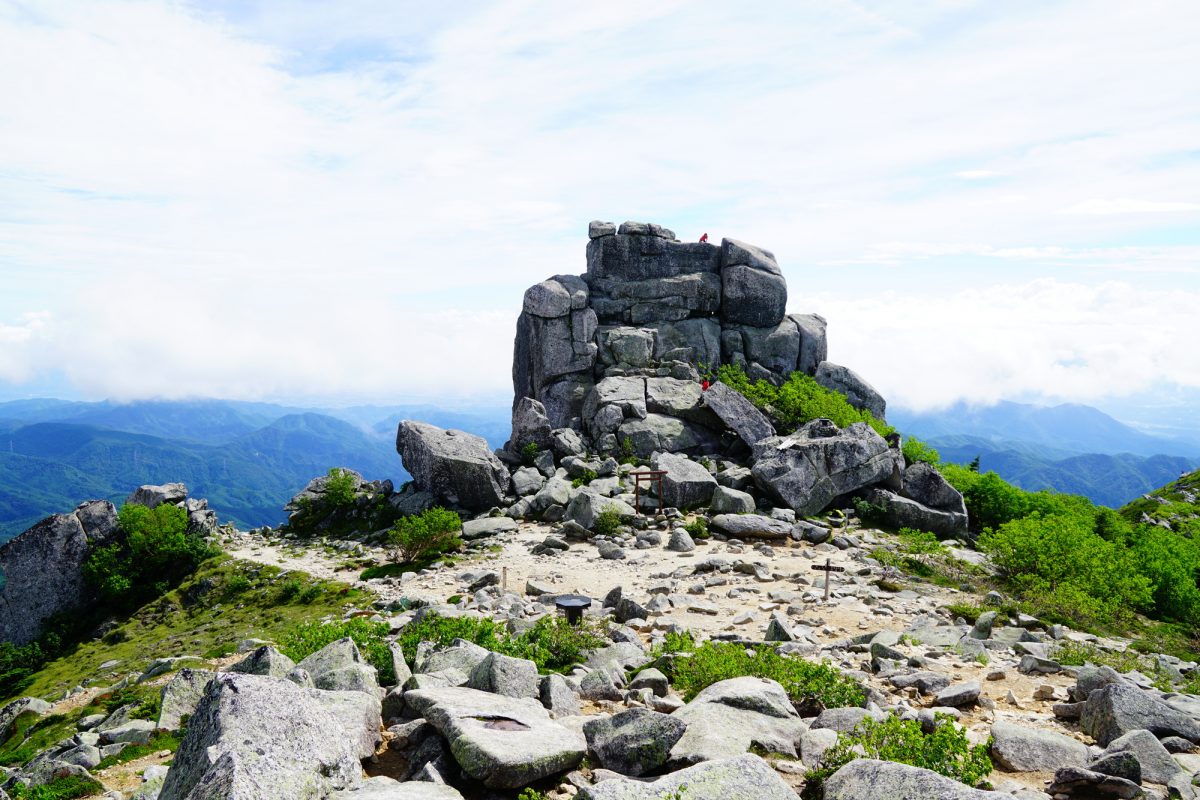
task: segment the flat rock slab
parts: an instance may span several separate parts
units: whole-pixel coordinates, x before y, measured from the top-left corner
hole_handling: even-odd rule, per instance
[[[567,728],[551,720],[545,708],[535,699],[505,697],[462,687],[415,690],[405,694],[406,707],[429,721],[450,744],[455,759],[467,774],[491,788],[520,788],[551,775],[562,773],[577,766],[586,752],[586,741],[581,733]]]
[[[356,786],[361,779],[360,759],[373,753],[379,739],[380,701],[361,692],[329,692],[302,688],[288,681],[262,676],[226,673],[210,681],[188,725],[188,731],[175,756],[160,796],[161,800],[214,800],[239,797],[317,797]]]
[[[746,754],[733,758],[707,762],[674,772],[650,783],[621,779],[606,780],[592,786],[582,788],[577,795],[578,800],[661,800],[672,797],[682,797],[688,800],[797,800],[797,795],[763,759],[753,754]],[[878,795],[871,800],[881,800]]]
[[[735,757],[748,751],[755,744],[769,751],[797,757],[796,744],[808,727],[799,717],[781,686],[776,682],[753,677],[741,677],[718,682],[704,689],[692,701],[671,716],[687,724],[683,735],[671,750],[669,764],[676,767]]]
[[[332,800],[463,800],[462,794],[452,787],[442,784],[418,781],[399,782],[387,777],[378,776],[366,780],[360,788],[350,791],[336,792],[331,796]]]
[[[1085,744],[1060,733],[1017,725],[1006,721],[996,721],[991,728],[992,735],[991,756],[998,767],[1012,772],[1027,772],[1052,771],[1065,766],[1086,766],[1090,756],[1089,748]]]
[[[867,759],[858,759],[841,768],[826,781],[823,800],[922,800],[1011,800],[1011,795],[998,792],[976,790],[952,779],[928,770],[897,763]]]
[[[710,525],[713,529],[728,536],[739,538],[747,537],[758,538],[784,539],[790,536],[793,526],[786,522],[758,514],[718,514],[711,519]]]
[[[469,541],[488,537],[503,533],[516,531],[519,527],[516,521],[508,517],[490,517],[486,518],[473,520],[463,523],[461,534],[462,538]]]

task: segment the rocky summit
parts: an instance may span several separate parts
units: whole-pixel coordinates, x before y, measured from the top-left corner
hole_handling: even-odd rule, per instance
[[[498,507],[511,517],[555,521],[567,517],[589,529],[601,508],[632,509],[637,502],[615,460],[645,459],[666,476],[646,502],[688,509],[712,506],[714,510],[752,511],[763,503],[803,516],[814,514],[851,495],[863,496],[896,526],[929,530],[947,538],[966,534],[969,522],[962,496],[926,464],[905,465],[898,437],[888,441],[864,422],[840,429],[828,419],[816,419],[794,431],[777,432],[771,421],[743,395],[714,379],[723,364],[738,367],[748,378],[779,385],[798,372],[881,422],[887,409],[883,397],[851,369],[827,361],[826,321],[817,314],[786,314],[788,287],[772,251],[730,238],[715,244],[678,242],[671,231],[657,224],[630,222],[619,225],[596,221],[589,225],[585,274],[554,276],[527,289],[516,329],[513,365],[514,394],[511,439],[494,455],[480,438],[407,420],[399,425],[396,447],[419,490],[433,500],[478,512]],[[556,484],[555,468],[562,466],[570,479],[604,478],[580,492]],[[717,471],[700,464],[721,461]],[[534,464],[530,452],[545,459]]]

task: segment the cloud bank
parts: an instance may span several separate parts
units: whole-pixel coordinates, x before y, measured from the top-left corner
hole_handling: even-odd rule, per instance
[[[0,82],[0,375],[10,395],[57,374],[86,397],[205,396],[366,400],[507,392],[513,325],[524,287],[553,273],[582,272],[585,223],[592,218],[658,220],[690,239],[705,231],[760,243],[778,252],[798,310],[830,317],[833,358],[856,368],[897,401],[922,406],[1019,396],[1090,400],[1166,384],[1200,386],[1200,371],[1184,343],[1200,338],[1194,310],[1200,288],[1200,96],[1200,11],[1194,3],[851,2],[827,4],[615,3],[598,15],[592,8],[503,0],[432,10],[419,3],[193,3],[100,0],[94,3],[0,3],[0,73],[21,78]]]

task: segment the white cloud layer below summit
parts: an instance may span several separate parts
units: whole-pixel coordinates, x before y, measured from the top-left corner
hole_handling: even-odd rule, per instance
[[[204,396],[385,401],[394,397],[505,393],[514,320],[524,287],[552,273],[583,271],[583,233],[590,218],[659,220],[690,240],[703,231],[755,241],[777,252],[789,279],[793,310],[822,312],[830,319],[831,357],[856,369],[900,403],[922,406],[1019,396],[1088,401],[1167,383],[1199,387],[1200,256],[1200,7],[1191,2],[838,2],[826,4],[612,3],[604,8],[522,0],[432,6],[414,2],[0,2],[0,325],[0,391],[14,397],[56,376],[87,397]]]

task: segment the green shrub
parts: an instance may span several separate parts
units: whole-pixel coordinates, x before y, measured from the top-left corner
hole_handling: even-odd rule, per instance
[[[663,643],[653,649],[652,655],[656,656],[669,654],[694,652],[698,646],[693,634],[687,630],[677,631],[667,631]]]
[[[863,525],[879,528],[884,527],[888,519],[887,509],[884,505],[870,502],[860,497],[855,497],[852,501],[856,514]]]
[[[1133,553],[1118,543],[1106,541],[1094,532],[1094,517],[1088,514],[1063,513],[1047,516],[1036,514],[1008,522],[995,531],[985,531],[978,541],[980,549],[987,552],[1012,591],[1038,609],[1038,616],[1069,624],[1101,625],[1127,619],[1133,612],[1151,608],[1153,598],[1151,581],[1139,571]]]
[[[585,468],[581,475],[575,477],[572,481],[572,486],[575,488],[579,488],[590,484],[590,483],[598,478],[597,473],[593,470]]]
[[[324,501],[332,509],[346,508],[354,504],[355,498],[355,479],[353,474],[348,470],[340,468],[332,468],[328,471],[324,492]]]
[[[904,720],[889,714],[882,722],[868,716],[851,731],[839,733],[837,742],[824,753],[822,768],[809,770],[805,776],[804,798],[818,798],[822,796],[825,781],[839,769],[853,760],[864,758],[890,761],[928,769],[972,787],[991,787],[984,780],[994,768],[988,754],[990,743],[971,746],[964,729],[959,728],[947,715],[937,715],[938,724],[930,735],[924,733],[918,720]]]
[[[231,597],[246,591],[250,588],[251,584],[250,580],[246,577],[242,575],[234,575],[226,581],[224,593],[226,597]]]
[[[486,649],[495,651],[499,650],[503,631],[493,620],[485,618],[481,619],[465,617],[442,617],[435,613],[426,613],[418,620],[411,622],[402,629],[397,640],[410,667],[415,665],[415,658],[418,645],[422,642],[430,642],[439,647],[449,646],[455,639],[463,639],[477,644]]]
[[[387,544],[395,548],[394,561],[404,564],[433,559],[442,554],[461,548],[462,541],[459,535],[462,520],[453,512],[441,507],[433,507],[419,514],[400,518],[388,532],[386,538]]]
[[[278,596],[280,603],[290,603],[301,592],[304,587],[304,583],[299,579],[293,578],[282,582],[279,587]]]
[[[398,641],[410,666],[414,666],[418,645],[422,642],[430,642],[439,647],[449,646],[456,638],[466,640],[492,651],[533,661],[542,672],[564,671],[586,659],[585,651],[608,645],[605,623],[585,618],[578,627],[570,625],[564,617],[546,616],[520,635],[509,634],[490,619],[448,618],[431,613],[407,625],[400,633]]]
[[[668,667],[672,684],[688,702],[706,687],[723,680],[748,675],[774,680],[781,684],[793,702],[809,710],[826,708],[863,705],[866,697],[862,687],[830,665],[777,654],[770,646],[749,647],[736,643],[708,641],[695,649],[690,657],[675,659]]]
[[[710,537],[709,522],[707,518],[703,516],[697,516],[683,526],[693,539],[705,539]]]
[[[70,800],[102,794],[105,790],[104,786],[90,777],[76,776],[53,778],[49,783],[34,787],[29,787],[19,784],[14,785],[10,790],[10,794],[13,800]]]
[[[751,381],[743,370],[735,365],[724,365],[718,369],[719,380],[743,395],[773,419],[778,429],[791,431],[814,419],[827,417],[840,428],[859,422],[866,422],[882,436],[894,433],[894,428],[875,418],[868,412],[855,409],[841,393],[827,389],[802,372],[793,372],[781,386],[776,386],[765,380]]]
[[[928,463],[935,466],[940,463],[940,455],[936,449],[915,437],[903,438],[902,451],[906,463],[911,464],[921,462]]]
[[[520,452],[521,461],[524,466],[533,466],[539,453],[539,449],[536,442],[529,442],[521,447]]]
[[[95,549],[89,555],[83,567],[84,577],[100,594],[105,601],[120,608],[132,608],[166,592],[194,570],[205,559],[215,554],[201,536],[187,533],[188,514],[183,508],[163,503],[152,509],[139,504],[125,504],[118,513],[119,526],[125,535],[124,541]]]
[[[635,466],[640,465],[641,461],[637,455],[632,439],[628,437],[623,437],[620,442],[619,463]]]
[[[622,522],[620,513],[617,509],[610,506],[604,509],[598,514],[593,526],[593,530],[597,535],[610,536],[616,533]]]
[[[368,663],[376,668],[380,685],[390,685],[396,678],[387,639],[390,629],[388,623],[374,622],[362,617],[356,617],[338,622],[307,622],[297,625],[280,638],[280,651],[297,662],[337,640],[348,637],[353,640]]]
[[[995,528],[1010,521],[1022,518],[1036,512],[1044,515],[1062,512],[1069,509],[1081,510],[1094,508],[1086,498],[1053,493],[1048,491],[1028,492],[1008,483],[993,471],[981,474],[961,465],[951,464],[939,464],[938,468],[949,483],[963,494],[969,517],[970,531],[978,533],[987,528]]]
[[[611,643],[606,637],[607,624],[601,621],[589,618],[582,619],[579,625],[572,625],[563,616],[546,616],[537,621],[534,626],[517,636],[504,638],[500,645],[500,651],[508,655],[533,661],[542,672],[564,671],[586,660],[586,651],[601,648]]]

